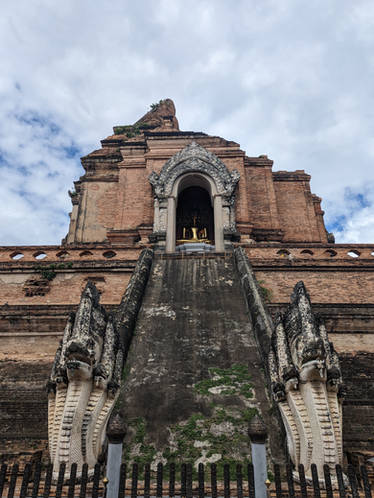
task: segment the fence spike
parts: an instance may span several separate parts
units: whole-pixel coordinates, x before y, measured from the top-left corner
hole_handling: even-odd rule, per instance
[[[365,496],[365,498],[372,498],[371,488],[370,483],[368,478],[367,469],[365,465],[362,465],[360,468]]]
[[[287,464],[286,467],[287,480],[289,496],[290,498],[294,498],[295,496],[294,482],[292,472],[292,466],[289,464]]]
[[[41,470],[42,466],[40,461],[36,463],[35,468],[33,482],[33,486],[31,496],[31,498],[37,498],[39,489],[41,473]],[[1,498],[1,494],[0,492],[0,496]]]
[[[74,463],[71,465],[69,482],[68,493],[68,498],[74,498],[74,494],[76,481],[77,465],[77,463]]]
[[[274,472],[276,491],[276,497],[278,498],[282,498],[281,475],[280,477],[280,468],[279,464],[275,464],[274,467]]]
[[[24,469],[22,482],[20,492],[20,498],[24,498],[26,497],[29,483],[31,474],[31,464],[27,462]]]
[[[132,468],[131,488],[131,498],[135,498],[137,497],[138,485],[138,465],[137,463],[133,463]]]
[[[211,494],[212,498],[217,498],[217,467],[215,463],[212,463],[210,466],[211,478]]]
[[[198,468],[198,494],[199,498],[204,498],[205,494],[204,479],[204,465],[201,463],[199,463]]]
[[[248,481],[248,488],[249,498],[255,498],[255,493],[254,474],[254,467],[252,463],[249,463],[247,467]]]
[[[303,464],[299,464],[298,469],[300,486],[301,496],[303,498],[307,498],[307,487],[306,483],[304,466]]]
[[[158,497],[162,497],[163,491],[163,465],[160,461],[157,466],[157,477],[156,492],[156,496]]]
[[[187,484],[187,466],[184,462],[181,466],[181,497],[186,497],[187,491],[186,492]]]
[[[122,463],[120,469],[120,476],[119,487],[118,498],[124,498],[126,490],[126,476],[127,468],[126,463]]]
[[[51,485],[53,472],[53,465],[51,464],[49,464],[46,471],[45,478],[43,494],[43,498],[48,498],[50,494]]]
[[[335,468],[336,468],[337,481],[338,481],[339,494],[340,498],[346,498],[346,494],[345,487],[341,465],[337,464]]]
[[[17,463],[15,463],[12,468],[11,474],[9,487],[8,492],[8,498],[13,498],[16,484],[17,479],[18,475],[18,471],[19,467]]]
[[[190,463],[188,463],[186,467],[186,497],[188,498],[192,498],[192,464]]]
[[[330,469],[328,465],[326,464],[324,464],[323,468],[325,484],[326,492],[326,497],[329,498],[333,498],[333,492],[331,480]]]
[[[237,498],[243,498],[243,487],[242,470],[242,466],[241,464],[237,464],[236,467],[236,473],[237,493]]]
[[[6,478],[7,464],[3,464],[1,465],[0,474],[0,498],[2,497],[2,494]]]
[[[150,465],[151,464],[147,463],[144,468],[144,498],[150,498]]]
[[[356,475],[354,469],[354,468],[350,463],[348,466],[348,478],[350,483],[352,495],[352,498],[359,498],[358,488]]]
[[[100,477],[101,467],[99,463],[96,463],[94,469],[93,483],[92,490],[92,498],[98,498],[99,494]]]
[[[55,494],[56,498],[61,498],[65,472],[66,465],[64,462],[60,464],[60,465],[57,483],[56,488],[56,492]]]
[[[169,470],[169,497],[174,497],[175,495],[175,463],[170,463]]]
[[[230,465],[228,464],[224,464],[224,498],[230,498]]]
[[[311,464],[312,478],[313,485],[314,495],[315,498],[321,498],[320,490],[318,473],[316,464]]]
[[[85,498],[86,496],[87,485],[88,477],[88,465],[86,462],[82,467],[81,481],[80,486],[80,491],[79,498]]]

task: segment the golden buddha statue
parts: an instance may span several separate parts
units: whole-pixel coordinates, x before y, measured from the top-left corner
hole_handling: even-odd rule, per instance
[[[182,239],[176,240],[177,244],[192,243],[205,243],[210,244],[211,242],[207,237],[207,231],[206,227],[200,228],[197,225],[197,218],[195,215],[193,218],[193,223],[191,227],[183,227],[183,234]]]

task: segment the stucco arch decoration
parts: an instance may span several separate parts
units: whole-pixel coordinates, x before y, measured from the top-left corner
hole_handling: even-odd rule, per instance
[[[155,195],[160,198],[167,197],[171,194],[175,180],[181,175],[187,172],[199,172],[204,173],[211,177],[215,182],[218,194],[233,200],[235,188],[240,177],[238,170],[229,171],[224,163],[216,156],[195,142],[193,142],[177,153],[165,163],[159,175],[153,171],[149,177],[149,180],[153,187]]]
[[[236,233],[236,229],[234,208],[236,187],[240,177],[238,170],[229,171],[225,164],[216,156],[194,141],[176,154],[165,163],[160,173],[152,172],[149,179],[154,191],[154,222],[153,241],[161,245],[166,243],[166,250],[172,253],[175,248],[175,212],[177,200],[173,191],[176,181],[183,176],[193,173],[198,173],[211,179],[214,183],[214,211],[216,231],[216,250],[224,250],[224,239],[231,239]]]

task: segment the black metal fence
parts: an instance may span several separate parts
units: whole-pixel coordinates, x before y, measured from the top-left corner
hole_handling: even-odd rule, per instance
[[[225,497],[252,498],[256,496],[255,491],[254,469],[252,464],[222,465],[211,464],[205,466],[200,464],[196,470],[189,464],[176,465],[172,464],[164,466],[160,463],[153,471],[149,464],[142,466],[121,464],[118,498],[181,496],[185,498]],[[0,498],[27,497],[38,498],[58,497],[79,498],[105,498],[107,491],[107,483],[104,466],[96,465],[93,476],[89,479],[87,465],[83,466],[82,474],[77,480],[77,467],[74,463],[68,473],[64,463],[60,467],[57,479],[52,479],[52,466],[43,467],[40,463],[28,464],[21,470],[17,463],[12,466],[2,465],[0,471]],[[269,475],[267,494],[271,497],[356,498],[361,497],[372,498],[370,477],[366,466],[361,466],[358,473],[352,466],[348,466],[345,477],[341,468],[338,464],[333,474],[326,465],[322,476],[318,474],[316,466],[312,465],[312,479],[307,481],[302,464],[296,471],[290,465],[284,468],[276,465]]]

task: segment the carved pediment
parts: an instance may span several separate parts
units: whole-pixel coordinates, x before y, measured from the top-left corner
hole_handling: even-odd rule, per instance
[[[199,172],[210,176],[216,183],[218,193],[230,199],[233,195],[240,176],[238,170],[229,171],[224,163],[215,155],[194,141],[167,161],[159,174],[152,172],[148,179],[153,187],[156,197],[161,198],[165,198],[171,195],[172,190],[175,180],[180,176],[188,172]]]

